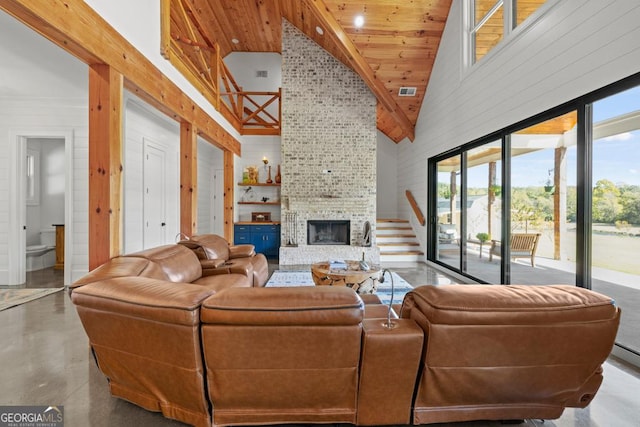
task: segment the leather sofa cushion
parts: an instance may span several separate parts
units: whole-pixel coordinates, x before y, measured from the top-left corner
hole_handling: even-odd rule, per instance
[[[227,288],[234,287],[251,287],[251,283],[252,279],[242,274],[216,274],[218,275],[205,276],[192,283],[217,291],[220,291]]]
[[[422,286],[411,291],[402,309],[402,317],[407,317],[404,312],[408,302],[417,306],[432,323],[457,325],[474,324],[478,325],[505,324],[546,324],[558,322],[587,322],[593,320],[611,319],[616,317],[617,309],[612,298],[571,285],[547,285],[543,286],[521,285],[441,285],[439,286]]]
[[[183,282],[190,283],[198,279],[202,276],[202,270],[200,262],[194,252],[183,245],[171,244],[145,250],[128,255],[126,257],[139,258],[143,258],[151,261],[154,265],[144,271],[142,275],[149,277],[157,277],[160,269],[165,276],[164,278],[172,282]]]
[[[312,287],[252,288],[229,288],[217,293],[203,302],[201,317],[203,323],[218,324],[249,325],[352,325],[360,323],[363,318],[363,303],[356,293],[352,289],[344,287]]]
[[[86,307],[103,312],[122,313],[132,316],[171,324],[190,325],[197,325],[199,321],[199,308],[202,301],[216,292],[203,286],[188,284],[177,284],[144,277],[121,277],[97,282],[75,289],[72,294],[72,300],[77,306]]]

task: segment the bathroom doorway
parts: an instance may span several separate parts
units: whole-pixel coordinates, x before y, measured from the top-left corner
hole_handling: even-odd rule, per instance
[[[15,132],[11,137],[14,162],[10,170],[11,188],[10,241],[15,242],[9,254],[9,285],[25,287],[60,287],[70,283],[70,272],[66,260],[70,259],[71,234],[72,194],[72,167],[66,167],[72,164],[72,131],[35,131]]]

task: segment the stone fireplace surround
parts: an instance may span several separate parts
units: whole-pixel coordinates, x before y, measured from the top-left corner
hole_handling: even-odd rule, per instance
[[[293,198],[283,196],[282,212],[296,212],[295,232],[288,232],[288,224],[282,223],[283,236],[279,263],[283,265],[309,264],[332,259],[362,259],[363,253],[366,260],[371,263],[379,264],[380,256],[379,249],[375,243],[375,198],[348,198],[344,197],[330,198],[321,197]],[[307,245],[307,220],[313,220],[350,220],[350,245]],[[372,228],[372,244],[369,248],[362,246],[364,225],[368,220]],[[296,235],[297,241],[292,243],[298,246],[288,246],[289,234]]]
[[[330,259],[360,259],[364,256],[368,262],[378,264],[380,257],[375,238],[376,204],[376,162],[377,156],[376,99],[361,78],[288,22],[283,19],[282,50],[282,120],[281,138],[282,170],[281,203],[282,232],[279,264],[284,265],[309,264]],[[307,220],[330,220],[350,220],[350,245],[307,245]],[[364,225],[368,221],[371,226],[371,247],[362,247]],[[286,224],[286,218],[295,217],[295,224]],[[289,245],[290,238],[293,233],[296,241]],[[290,232],[291,227],[295,228],[295,233]]]

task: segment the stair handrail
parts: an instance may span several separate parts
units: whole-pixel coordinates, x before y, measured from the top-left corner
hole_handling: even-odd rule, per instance
[[[420,224],[420,225],[424,226],[426,223],[425,217],[423,216],[422,212],[417,203],[413,195],[410,190],[406,190],[405,194]]]

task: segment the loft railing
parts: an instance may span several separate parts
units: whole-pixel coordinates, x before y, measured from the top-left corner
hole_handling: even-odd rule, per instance
[[[221,60],[220,65],[220,77],[221,87],[224,87],[224,92],[219,93],[223,103],[238,121],[240,133],[247,135],[280,135],[281,109],[281,91],[275,92],[243,91],[234,79],[226,65]]]
[[[220,55],[220,50],[217,44],[213,47],[195,41],[195,32],[191,28],[191,38],[172,33],[163,52],[182,73],[193,78],[192,83],[198,87],[212,103],[234,126],[242,135],[279,135],[281,119],[281,89],[276,92],[244,91],[236,82]],[[188,46],[193,49],[190,55],[186,55],[178,45]],[[187,13],[182,2],[178,2],[180,10],[187,21]]]

